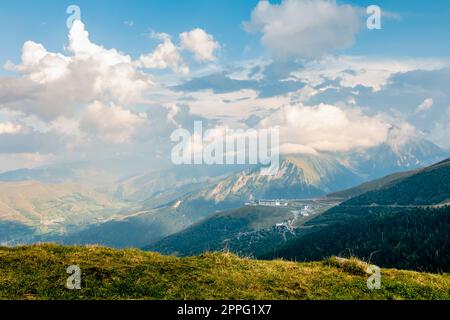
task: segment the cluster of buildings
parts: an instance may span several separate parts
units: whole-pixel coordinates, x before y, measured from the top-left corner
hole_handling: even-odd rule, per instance
[[[285,207],[289,206],[289,203],[285,201],[277,200],[257,200],[255,201],[250,201],[245,204],[247,206],[260,206],[279,207]]]

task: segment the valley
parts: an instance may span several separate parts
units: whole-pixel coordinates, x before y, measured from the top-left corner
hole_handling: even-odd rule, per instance
[[[100,223],[120,216],[129,209],[130,205],[113,197],[82,184],[76,183],[60,183],[56,184],[33,181],[23,181],[21,182],[0,182],[0,221],[20,224],[34,230],[33,234],[28,234],[26,238],[30,238],[34,235],[59,234],[65,234],[73,230],[87,226],[93,223]],[[25,239],[19,237],[8,240],[19,243]],[[0,241],[5,240],[5,232],[0,237]]]
[[[69,245],[103,245],[115,248],[138,248],[179,256],[193,256],[212,251],[230,251],[241,256],[266,259],[280,257],[299,260],[323,259],[331,255],[347,255],[356,250],[356,243],[337,242],[326,250],[316,247],[339,230],[350,236],[352,228],[367,229],[374,219],[397,219],[393,215],[421,209],[444,208],[450,198],[448,168],[448,160],[423,168],[396,173],[367,182],[329,156],[296,156],[283,157],[278,175],[268,177],[260,176],[258,167],[252,168],[186,171],[181,169],[133,176],[120,180],[106,188],[78,182],[50,182],[52,170],[26,173],[38,179],[45,177],[45,181],[22,180],[22,171],[16,181],[0,182],[0,223],[2,243],[10,245],[51,242]],[[295,245],[300,242],[314,248],[312,256],[307,249],[298,255]],[[360,252],[358,256],[365,259],[373,256],[368,250]],[[418,269],[417,265],[403,264],[404,268]],[[3,176],[12,181],[13,174]],[[388,267],[395,267],[396,263],[389,263]],[[434,215],[432,219],[442,219]]]
[[[200,254],[206,251],[224,251],[228,250],[244,256],[255,256],[266,251],[271,246],[276,246],[294,237],[302,226],[308,221],[318,216],[332,207],[340,203],[339,199],[317,198],[318,199],[264,200],[249,202],[243,207],[218,213],[199,222],[186,229],[165,238],[145,247],[146,250],[157,251],[166,254],[172,254],[184,256]]]

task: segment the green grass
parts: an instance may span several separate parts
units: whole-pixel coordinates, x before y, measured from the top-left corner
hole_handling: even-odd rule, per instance
[[[35,245],[12,248],[0,247],[0,299],[255,299],[450,299],[450,274],[438,275],[390,269],[383,269],[381,275],[382,288],[378,290],[368,290],[366,283],[368,276],[365,271],[366,266],[363,262],[353,259],[346,261],[332,258],[322,262],[306,263],[298,263],[282,261],[258,261],[240,258],[229,253],[214,253],[188,258],[169,257],[137,250],[115,250],[96,246],[82,247],[68,247],[53,245]],[[65,286],[67,278],[66,268],[71,265],[79,265],[82,271],[82,290],[68,290]]]

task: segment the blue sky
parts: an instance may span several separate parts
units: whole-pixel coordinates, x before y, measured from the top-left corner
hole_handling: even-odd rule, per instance
[[[260,128],[280,126],[282,146],[302,152],[346,152],[359,148],[370,148],[386,143],[397,146],[411,140],[426,139],[450,151],[450,16],[450,0],[398,0],[361,1],[351,0],[283,0],[273,1],[245,0],[121,1],[117,0],[73,1],[19,1],[0,1],[0,136],[0,171],[23,167],[34,167],[52,162],[114,157],[126,155],[127,159],[138,157],[151,161],[170,153],[170,133],[177,127],[190,127],[197,119],[220,132],[227,128]],[[374,3],[383,9],[382,30],[367,30],[365,8]],[[81,21],[76,21],[70,30],[66,27],[67,7],[74,4],[81,8]]]
[[[253,37],[242,30],[242,22],[249,19],[251,10],[256,6],[257,1],[224,0],[214,1],[205,0],[183,1],[166,1],[162,0],[140,1],[99,0],[95,1],[59,1],[46,0],[37,2],[33,1],[0,2],[0,42],[2,46],[0,53],[0,60],[11,59],[16,59],[20,51],[21,45],[27,40],[33,39],[39,42],[45,43],[49,50],[56,51],[61,50],[62,44],[66,43],[67,31],[65,25],[67,17],[66,8],[72,4],[78,5],[82,11],[82,18],[92,35],[93,39],[109,47],[115,47],[132,54],[138,54],[149,50],[155,46],[155,42],[149,40],[144,36],[151,30],[176,35],[183,31],[197,27],[205,29],[226,45],[226,53],[230,59],[241,57],[246,44],[258,45],[257,38]],[[124,21],[134,21],[134,27],[125,26]]]
[[[175,35],[185,30],[200,27],[214,35],[225,47],[222,51],[222,59],[231,60],[257,55],[262,49],[257,36],[245,32],[242,28],[242,22],[249,20],[251,12],[258,2],[257,0],[213,0],[168,1],[162,0],[138,1],[105,0],[85,1],[65,1],[44,0],[40,1],[0,1],[0,62],[4,63],[8,59],[17,60],[23,43],[29,39],[42,43],[51,51],[60,51],[66,42],[67,34],[65,23],[67,18],[66,9],[71,4],[77,4],[82,10],[82,18],[92,35],[93,40],[101,43],[108,47],[114,47],[135,55],[146,51],[155,46],[155,42],[147,39],[144,35],[151,30]],[[346,51],[353,54],[424,57],[434,56],[439,57],[450,55],[450,20],[447,15],[450,10],[450,2],[445,0],[412,0],[406,1],[398,0],[360,1],[339,1],[362,7],[375,3],[387,11],[400,15],[401,20],[385,19],[383,30],[361,32],[355,46]],[[125,26],[124,21],[134,21],[134,27]],[[251,47],[254,51],[244,50]]]

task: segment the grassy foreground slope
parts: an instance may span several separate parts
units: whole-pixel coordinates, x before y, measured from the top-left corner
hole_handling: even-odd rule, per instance
[[[239,258],[231,254],[214,253],[188,258],[169,257],[137,250],[116,250],[99,247],[67,247],[52,245],[37,245],[12,248],[0,248],[0,299],[450,299],[450,275],[437,275],[390,269],[383,269],[381,273],[382,290],[367,290],[366,265],[356,260],[342,261],[332,258],[322,262],[302,263],[279,261],[258,261]],[[79,265],[82,271],[82,290],[68,290],[65,286],[67,277],[66,268],[72,264]]]

